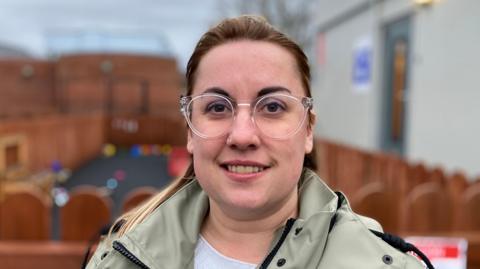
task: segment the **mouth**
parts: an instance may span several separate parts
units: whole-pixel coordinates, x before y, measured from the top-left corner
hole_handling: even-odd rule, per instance
[[[220,165],[220,166],[227,171],[231,173],[240,174],[250,174],[263,172],[265,170],[269,168],[269,166],[267,166],[259,164],[246,164],[228,163],[224,163]]]

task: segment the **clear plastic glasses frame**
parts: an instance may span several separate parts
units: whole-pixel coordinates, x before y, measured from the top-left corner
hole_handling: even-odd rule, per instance
[[[212,93],[207,93],[195,96],[184,96],[180,98],[180,109],[186,120],[190,129],[198,136],[207,139],[220,137],[226,135],[230,131],[233,124],[236,119],[239,108],[243,106],[249,106],[250,118],[256,128],[265,136],[275,139],[285,139],[291,137],[299,131],[305,121],[307,115],[313,106],[313,99],[309,97],[299,97],[283,93],[273,93],[265,95],[255,99],[250,103],[239,103],[232,99],[223,95]]]

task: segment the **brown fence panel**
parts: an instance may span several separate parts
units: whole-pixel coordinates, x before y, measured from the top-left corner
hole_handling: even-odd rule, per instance
[[[60,219],[61,239],[68,241],[87,241],[92,239],[104,226],[109,224],[111,220],[111,209],[112,203],[110,198],[103,193],[98,188],[89,186],[83,186],[77,188],[72,191],[69,200],[60,210]]]
[[[0,202],[2,204],[0,208],[1,212],[0,227],[0,239],[5,240],[46,240],[50,239],[51,233],[51,202],[41,191],[34,188],[25,188],[15,192],[6,194],[4,200]]]
[[[476,231],[480,231],[480,184],[476,184],[471,186],[465,191],[461,200],[459,210],[460,208],[459,218],[460,220],[457,227],[461,230]]]
[[[452,213],[451,202],[444,187],[439,182],[428,182],[417,186],[408,194],[403,212],[404,230],[410,232],[427,234],[437,232],[446,232],[451,230],[452,226]]]
[[[378,181],[369,183],[356,192],[355,196],[352,199],[352,206],[355,211],[362,215],[373,218],[380,223],[385,231],[392,233],[397,233],[399,226],[399,217],[398,206],[393,195],[389,192],[384,183]]]
[[[158,190],[152,187],[138,187],[127,194],[122,203],[122,212],[127,212],[132,209],[139,205],[150,198],[158,192]]]

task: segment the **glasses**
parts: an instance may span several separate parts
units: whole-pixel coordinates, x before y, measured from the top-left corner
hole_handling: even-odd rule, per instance
[[[253,123],[260,132],[266,136],[276,139],[285,139],[292,136],[299,131],[305,120],[308,111],[312,109],[313,105],[313,99],[309,97],[298,97],[287,94],[279,93],[270,94],[257,98],[251,103],[238,103],[234,100],[223,95],[212,93],[208,93],[195,96],[185,96],[180,99],[181,112],[184,115],[189,126],[194,133],[200,137],[205,138],[216,138],[227,134],[230,130],[236,118],[239,108],[243,106],[248,106],[253,109],[250,110],[250,116]]]

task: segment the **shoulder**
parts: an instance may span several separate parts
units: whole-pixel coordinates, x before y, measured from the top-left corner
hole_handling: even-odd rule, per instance
[[[383,229],[380,223],[374,219],[354,213],[359,220],[364,226],[370,230],[373,230],[381,232],[383,231]]]
[[[325,254],[338,258],[338,253],[348,253],[341,262],[345,265],[350,265],[356,268],[379,268],[386,265],[393,266],[392,268],[425,268],[417,258],[393,246],[388,242],[377,235],[383,234],[381,225],[376,220],[356,214],[352,210],[343,194],[338,194],[340,203],[336,216],[335,222],[331,229]]]

